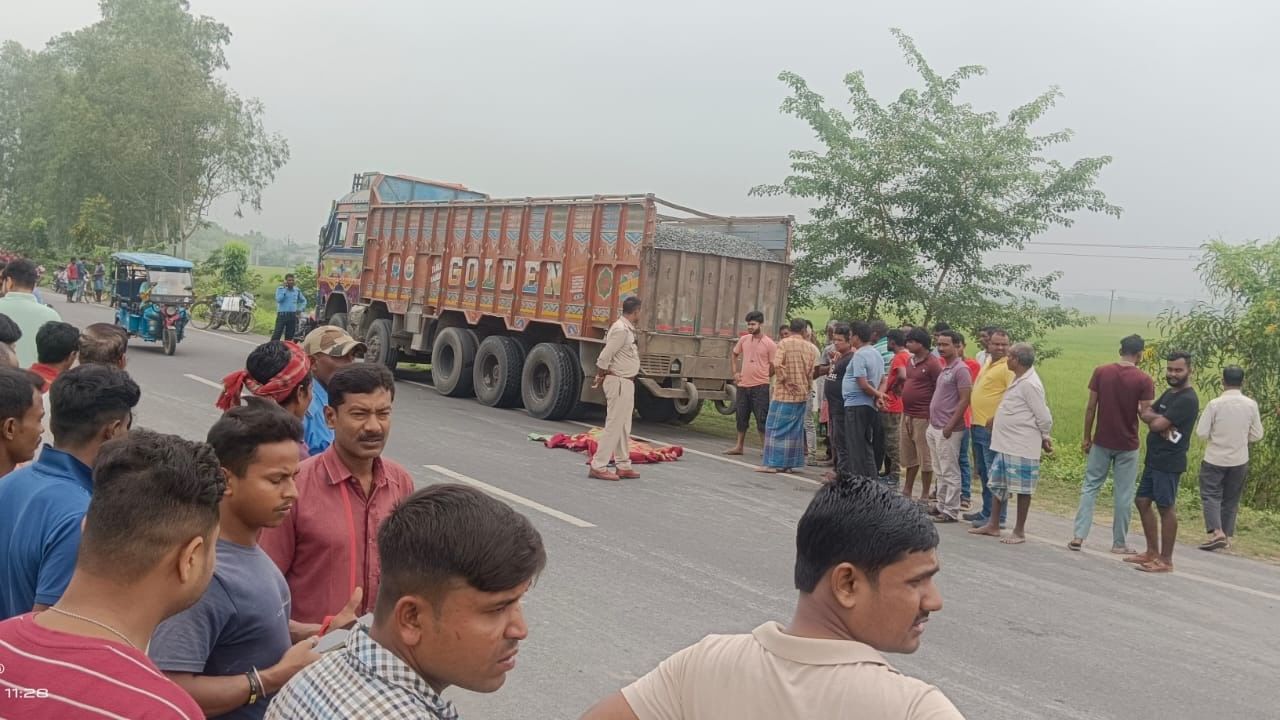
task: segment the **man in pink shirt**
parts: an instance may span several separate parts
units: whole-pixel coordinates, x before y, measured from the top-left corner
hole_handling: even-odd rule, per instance
[[[750,426],[751,415],[755,416],[757,429],[763,442],[770,400],[771,365],[776,349],[776,343],[763,332],[764,314],[759,311],[751,311],[745,317],[747,333],[739,337],[731,356],[731,367],[737,392],[735,403],[737,439],[735,446],[725,451],[725,455],[743,455],[746,433]]]
[[[381,574],[376,542],[379,525],[413,489],[412,477],[402,466],[381,457],[390,429],[395,386],[391,372],[382,366],[370,363],[347,366],[334,373],[328,386],[329,403],[325,410],[326,420],[335,432],[334,443],[325,451],[302,462],[297,479],[297,499],[282,525],[264,530],[259,543],[284,574],[293,599],[292,620],[325,626],[333,609],[345,606],[357,587],[364,590],[357,616],[372,611]]]
[[[103,445],[94,470],[95,489],[87,511],[74,572],[61,599],[44,611],[16,616],[0,624],[0,717],[56,720],[125,717],[135,720],[196,720],[205,717],[194,700],[159,671],[144,652],[158,623],[196,603],[208,586],[214,566],[220,501],[226,488],[213,450],[204,444],[140,429]]]

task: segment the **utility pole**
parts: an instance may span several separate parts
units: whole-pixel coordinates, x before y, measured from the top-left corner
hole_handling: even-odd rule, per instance
[[[1110,295],[1110,300],[1108,314],[1108,323],[1111,324],[1115,297],[1115,289],[1112,289]]]

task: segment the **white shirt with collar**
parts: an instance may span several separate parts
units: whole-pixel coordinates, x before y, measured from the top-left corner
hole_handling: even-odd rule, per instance
[[[1037,460],[1041,457],[1043,440],[1050,437],[1053,421],[1045,396],[1045,390],[1036,370],[1032,368],[1011,383],[1000,403],[995,414],[990,447],[992,451],[1026,459]]]
[[[1249,444],[1261,440],[1264,433],[1257,403],[1237,389],[1225,389],[1221,395],[1208,403],[1196,426],[1197,435],[1207,442],[1203,458],[1206,463],[1222,467],[1236,467],[1249,462]]]

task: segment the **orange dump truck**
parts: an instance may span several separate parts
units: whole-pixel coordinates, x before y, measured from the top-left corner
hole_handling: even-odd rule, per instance
[[[457,185],[375,173],[358,174],[351,194],[336,203],[321,238],[321,319],[344,327],[369,346],[368,359],[393,367],[399,362],[431,363],[434,386],[448,396],[473,396],[487,406],[524,406],[535,418],[562,419],[582,410],[583,403],[603,404],[603,395],[589,381],[609,325],[618,317],[622,299],[637,294],[643,301],[638,342],[643,373],[637,380],[637,408],[644,419],[690,421],[709,400],[724,410],[733,400],[730,354],[749,310],[761,309],[772,322],[782,322],[788,288],[792,217],[718,217],[642,195],[493,199]]]

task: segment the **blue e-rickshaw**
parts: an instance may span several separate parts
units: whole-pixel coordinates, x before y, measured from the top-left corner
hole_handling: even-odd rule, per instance
[[[161,342],[165,355],[173,355],[179,342],[183,340],[185,328],[190,319],[189,309],[194,301],[192,262],[163,254],[121,252],[112,255],[112,302],[115,309],[115,323],[126,330],[131,337],[137,337],[148,342]]]

